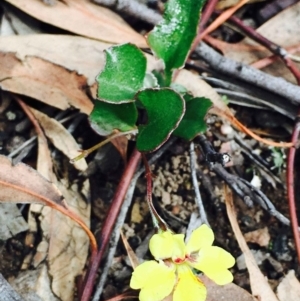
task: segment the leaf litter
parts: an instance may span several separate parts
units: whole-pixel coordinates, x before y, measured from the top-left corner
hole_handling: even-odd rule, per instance
[[[45,35],[35,35],[33,36],[24,36],[0,38],[0,47],[3,57],[8,56],[8,61],[12,64],[0,68],[5,70],[4,75],[12,75],[12,79],[5,83],[6,80],[0,83],[3,89],[9,91],[29,96],[59,109],[63,110],[71,106],[76,108],[85,113],[89,113],[92,107],[90,99],[86,94],[93,82],[103,63],[102,49],[106,48],[106,43],[90,40],[86,38],[54,35],[49,36]],[[45,209],[45,212],[41,215],[43,231],[45,231],[45,235],[50,234],[50,247],[48,255],[49,244],[41,244],[40,250],[41,254],[37,253],[35,260],[40,256],[48,256],[51,263],[50,269],[52,269],[54,279],[60,279],[52,284],[52,289],[59,297],[64,288],[58,288],[61,277],[59,270],[61,262],[68,261],[72,255],[77,254],[75,250],[66,252],[66,257],[61,257],[61,261],[54,262],[55,257],[63,256],[59,248],[65,249],[75,238],[68,231],[61,235],[71,239],[64,244],[59,234],[53,228],[63,225],[70,228],[73,233],[80,231],[79,228],[74,228],[53,213],[49,214],[49,209]],[[219,300],[220,296],[227,296],[225,290],[229,293],[227,298],[231,300],[233,295],[236,300],[254,300],[254,298],[240,288],[233,284],[223,288],[217,287],[211,287],[211,300]],[[35,177],[30,168],[23,165],[13,166],[9,164],[5,171],[12,170],[19,172],[28,180],[33,180],[32,184],[39,183],[48,187],[45,183],[49,183],[38,175]],[[49,192],[54,189],[57,193],[56,198],[61,201],[61,190],[66,199],[72,199],[78,197],[78,192],[72,193],[70,187],[74,187],[67,181],[59,181],[64,183],[55,182],[60,191],[50,183]],[[3,193],[10,192],[12,197],[18,195],[19,199],[40,202],[39,197],[35,197],[25,192],[24,189],[40,189],[36,185],[28,186],[23,186],[19,183],[21,185],[19,190],[24,192],[16,194],[12,188],[4,190]],[[199,88],[201,96],[206,96],[215,99],[216,107],[220,106],[225,111],[227,110],[218,94],[209,86],[203,83]],[[52,126],[56,129],[56,122],[42,113],[35,111],[37,116],[44,120],[41,122],[47,136]],[[48,164],[53,160],[49,159],[49,154],[42,154],[42,147],[38,155],[39,161],[48,160],[44,167],[52,172],[53,167]],[[55,91],[55,97],[51,97],[53,87],[55,87],[55,74],[66,79],[62,87],[57,87]],[[32,15],[41,19],[43,12],[39,13],[36,7],[41,7],[39,2],[31,8],[25,8],[33,10]],[[24,79],[21,75],[30,71],[30,68],[38,74],[36,79],[32,74],[32,80]],[[54,77],[49,79],[39,72],[39,69],[52,70]],[[74,277],[81,271],[84,263],[84,259],[79,264],[79,269],[71,274],[67,281],[73,281]],[[64,139],[54,130],[56,137],[52,138],[54,145],[58,147],[60,139]],[[109,31],[110,38],[116,38],[117,42],[120,37],[124,32],[114,33],[113,30]],[[68,289],[64,300],[72,300],[71,292],[75,288],[71,285]],[[53,15],[49,17],[54,18],[51,24],[67,29],[64,24],[58,24],[59,21]],[[84,6],[73,6],[73,10],[79,10],[81,14],[90,4],[84,4]],[[42,265],[41,272],[44,278],[45,283],[47,283],[46,277],[47,271],[45,265]],[[86,210],[85,206],[86,202],[80,197],[79,206]],[[23,7],[23,3],[16,1],[9,1]],[[241,297],[237,297],[238,294],[235,289],[243,291]],[[78,240],[78,242],[86,246],[86,240]],[[87,35],[75,30],[74,32],[87,36],[92,36],[92,34]],[[0,159],[1,167],[3,162],[7,163],[6,159]],[[213,292],[220,293],[219,297],[213,296]],[[96,39],[113,42],[102,37]],[[39,79],[45,79],[46,85],[39,81]],[[67,156],[68,149],[67,147],[63,149]],[[61,3],[56,8],[61,11]],[[173,212],[176,216],[176,209],[174,205]],[[37,169],[42,172],[43,167],[41,166]],[[87,253],[86,247],[83,256],[84,258]],[[180,219],[174,219],[182,225]],[[138,229],[138,223],[132,227]],[[93,55],[85,55],[86,51]],[[65,135],[67,130],[61,129]],[[192,88],[198,87],[194,83]],[[37,192],[42,195],[43,190]],[[88,222],[89,218],[83,214]],[[25,43],[28,47],[22,47]],[[286,292],[290,289],[282,289]],[[134,38],[139,39],[137,34]],[[56,46],[61,45],[62,49]],[[49,282],[49,290],[51,291],[50,284]],[[180,80],[184,80],[184,75]],[[218,192],[216,187],[214,192]],[[48,192],[44,197],[48,197]],[[52,224],[49,229],[48,224]],[[72,137],[69,133],[68,138]],[[81,48],[80,45],[86,45]],[[76,58],[80,58],[78,62]],[[180,149],[180,145],[176,148]],[[64,206],[64,203],[59,204]]]

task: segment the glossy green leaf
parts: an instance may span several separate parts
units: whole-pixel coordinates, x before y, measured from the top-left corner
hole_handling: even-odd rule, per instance
[[[189,140],[193,139],[197,134],[205,132],[207,127],[204,119],[209,109],[212,105],[212,103],[209,99],[196,97],[191,99],[187,98],[186,103],[186,110],[184,116],[181,121],[179,125],[173,133],[175,135],[184,139]]]
[[[197,28],[199,20],[200,12],[206,0],[169,0],[166,5],[166,8],[163,19],[153,30],[148,36],[148,43],[156,56],[164,61],[165,65],[166,85],[170,85],[172,74],[172,69],[181,68],[184,64],[193,40],[197,33]]]
[[[99,135],[106,136],[112,133],[112,131],[116,129],[122,132],[128,131],[136,128],[137,115],[137,111],[136,107],[134,103],[114,104],[102,102],[96,100],[94,108],[92,112],[89,117],[90,122],[91,126]]]
[[[185,103],[183,99],[179,94],[172,90],[167,88],[162,89],[147,89],[138,93],[137,98],[147,112],[147,118],[148,116],[147,124],[138,126],[137,147],[138,151],[147,152],[155,150],[165,142],[177,126],[184,114],[185,108]]]
[[[146,72],[146,59],[142,51],[132,44],[125,44],[111,47],[105,50],[106,56],[106,63],[102,72],[97,76],[98,88],[97,97],[101,100],[110,103],[126,103],[134,101],[134,97],[138,90],[142,88]]]

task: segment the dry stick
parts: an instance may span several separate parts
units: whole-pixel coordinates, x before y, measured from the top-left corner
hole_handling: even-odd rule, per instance
[[[114,255],[116,250],[120,235],[120,229],[124,224],[127,213],[132,201],[133,195],[136,185],[138,179],[145,171],[145,167],[141,167],[134,175],[131,181],[127,192],[125,196],[124,202],[120,211],[120,213],[116,222],[115,227],[111,236],[110,244],[110,248],[105,261],[105,266],[104,266],[93,297],[92,301],[98,301],[100,298],[102,293],[103,287],[105,283],[110,266],[111,267]],[[159,159],[164,152],[176,141],[176,138],[171,138],[149,159],[149,164],[153,163]]]
[[[270,41],[261,35],[253,29],[247,26],[239,19],[235,17],[231,17],[230,20],[232,22],[236,25],[248,36],[257,42],[263,45],[268,49],[274,54],[280,57],[284,62],[287,67],[295,77],[300,86],[300,71],[294,63],[290,59],[286,50],[278,45]],[[300,238],[298,228],[299,228],[298,223],[296,212],[295,200],[294,181],[294,162],[296,150],[295,147],[290,148],[289,153],[287,164],[287,187],[289,207],[290,215],[297,253],[298,259],[300,263]],[[299,117],[296,120],[293,131],[291,142],[296,145],[299,136],[300,128],[300,122]]]
[[[299,86],[300,84],[300,71],[297,67],[288,56],[288,52],[285,49],[278,45],[272,42],[250,27],[245,25],[240,19],[234,16],[231,16],[229,20],[231,22],[235,25],[250,38],[264,46],[274,54],[280,57],[284,62],[287,67],[295,77],[298,83]]]
[[[153,10],[149,8],[145,5],[135,0],[93,0],[95,3],[115,9],[117,11],[133,16],[138,19],[141,20],[148,22],[150,24],[156,24],[160,21],[162,20],[162,16],[160,14]]]
[[[215,70],[230,76],[247,82],[277,94],[287,99],[292,103],[298,105],[300,104],[300,87],[290,83],[283,79],[265,73],[261,71],[243,64],[230,59],[226,58],[204,43],[202,43],[197,47],[196,52],[199,56],[202,59]]]
[[[294,163],[295,157],[296,149],[297,148],[293,147],[289,149],[287,164],[287,190],[289,206],[290,218],[291,218],[292,228],[294,237],[298,260],[300,263],[300,240],[298,226],[297,212],[295,202],[295,192],[294,185],[295,187],[294,178],[294,169],[295,161]],[[295,143],[297,142],[299,136],[300,130],[300,118],[299,120],[300,111],[298,117],[296,120],[293,131],[291,141]]]
[[[85,284],[81,298],[81,301],[88,301],[92,293],[94,283],[100,263],[110,239],[112,231],[113,231],[114,225],[123,203],[124,197],[128,189],[129,185],[137,166],[140,161],[141,157],[141,153],[135,149],[132,154],[124,172],[117,188],[103,226],[98,238],[99,249],[95,259],[89,266],[84,282]]]
[[[276,210],[275,206],[272,203],[262,191],[253,186],[247,181],[237,176],[231,174],[227,172],[223,166],[219,164],[213,164],[209,166],[219,177],[223,179],[248,206],[252,206],[254,201],[285,225],[290,225],[290,221],[286,217]],[[198,140],[204,154],[206,158],[207,150],[212,148],[210,143],[203,134],[198,137]]]
[[[199,33],[199,34],[194,41],[192,47],[191,45],[190,53],[194,52],[197,46],[204,37],[216,29],[221,25],[240,8],[250,0],[242,0],[239,2],[234,6],[233,6],[225,11],[212,23],[202,32]]]
[[[192,180],[196,197],[196,202],[198,206],[201,221],[202,225],[204,223],[208,225],[209,227],[209,224],[205,210],[201,196],[199,189],[199,186],[197,178],[196,169],[196,159],[194,143],[192,141],[190,144],[190,164]]]
[[[204,8],[203,13],[202,13],[200,22],[199,27],[199,33],[201,33],[203,32],[205,27],[214,11],[217,4],[219,0],[208,0],[208,1]]]

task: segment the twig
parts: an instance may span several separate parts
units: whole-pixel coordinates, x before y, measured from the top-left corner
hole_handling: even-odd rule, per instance
[[[199,186],[197,178],[196,169],[196,157],[194,148],[194,144],[192,141],[190,144],[190,164],[192,180],[196,197],[196,202],[198,206],[201,222],[207,224],[209,227],[209,224],[201,196],[199,189]]]
[[[217,3],[218,3],[218,0],[208,0],[202,13],[200,22],[199,27],[199,33],[202,33],[212,14],[215,8]]]
[[[252,206],[253,201],[257,203],[264,209],[272,215],[276,217],[279,221],[285,225],[290,225],[290,221],[283,215],[279,212],[265,194],[255,187],[253,186],[247,181],[237,176],[231,174],[226,171],[221,164],[214,164],[209,166],[217,175],[223,179],[248,206]],[[205,137],[206,136],[201,135],[198,140],[205,155],[206,155],[205,150],[208,149],[207,145],[210,145],[209,147],[212,148],[210,144]]]
[[[162,16],[160,14],[153,10],[149,8],[145,5],[135,0],[92,0],[96,3],[104,6],[109,7],[119,12],[128,14],[140,20],[146,21],[150,24],[156,24],[160,21],[162,20]]]
[[[190,52],[191,53],[196,49],[197,45],[201,42],[204,37],[216,29],[221,25],[240,8],[250,0],[240,0],[237,4],[231,7],[225,11],[221,13],[219,17],[212,22],[207,28],[198,34],[196,38],[191,47]]]
[[[135,173],[131,181],[125,197],[124,202],[120,211],[115,227],[111,236],[110,244],[110,248],[107,256],[105,262],[105,266],[104,266],[93,297],[92,301],[99,301],[102,293],[103,287],[105,283],[110,266],[111,267],[114,255],[116,250],[120,235],[120,229],[124,224],[127,213],[132,201],[133,195],[136,185],[138,179],[145,171],[145,167],[143,166]],[[176,140],[176,139],[171,138],[153,155],[149,161],[149,164],[151,164],[158,160],[161,156]]]
[[[24,301],[24,300],[10,285],[5,279],[0,272],[0,300],[3,301]]]
[[[297,148],[293,147],[289,149],[289,151],[287,163],[287,190],[289,206],[290,215],[295,243],[297,254],[298,260],[300,263],[300,240],[298,226],[297,212],[295,202],[295,190],[294,185],[295,187],[294,178],[294,169],[295,161],[294,163],[295,157],[296,149]],[[300,130],[300,122],[299,117],[298,117],[294,126],[291,142],[297,142],[299,136]],[[300,112],[297,113],[300,114]]]
[[[224,74],[226,74],[238,79],[243,80],[254,85],[265,89],[286,98],[292,103],[298,105],[300,104],[300,87],[292,84],[281,78],[275,77],[265,73],[261,71],[248,66],[230,59],[226,58],[204,43],[202,43],[197,47],[196,51],[200,58],[204,60],[208,64],[215,70]]]
[[[123,173],[122,177],[117,188],[110,207],[106,218],[104,224],[98,237],[99,249],[94,261],[90,263],[89,268],[84,281],[85,284],[81,298],[81,301],[88,301],[92,293],[94,283],[100,263],[103,257],[105,251],[110,239],[116,220],[118,216],[131,180],[138,164],[141,158],[141,153],[135,149],[132,154],[127,166]]]
[[[245,25],[240,19],[234,16],[229,17],[229,21],[236,25],[243,32],[249,37],[260,44],[264,46],[274,54],[280,57],[285,63],[287,67],[295,77],[298,83],[299,85],[300,83],[300,71],[297,67],[292,61],[288,55],[288,53],[285,49],[278,45],[272,42],[250,27]]]

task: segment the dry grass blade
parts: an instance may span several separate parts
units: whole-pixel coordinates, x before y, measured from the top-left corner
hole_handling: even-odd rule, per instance
[[[31,0],[5,0],[8,2],[22,10],[28,14],[42,21],[77,34],[95,39],[112,43],[120,43],[131,42],[141,47],[147,47],[144,37],[136,32],[118,15],[106,8],[98,6],[87,0],[72,0],[56,1],[56,6],[48,6],[43,3],[43,1]]]
[[[249,248],[238,225],[236,214],[233,202],[232,195],[231,191],[230,191],[225,184],[225,199],[227,212],[230,223],[236,238],[241,249],[244,255],[247,268],[249,273],[251,289],[253,295],[258,297],[262,301],[278,301],[278,300],[275,294],[272,290],[267,280],[258,267],[254,257]]]
[[[4,53],[0,52],[0,85],[1,89],[12,92],[25,95],[39,100],[52,106],[64,110],[72,106],[79,109],[82,112],[88,114],[92,111],[93,104],[86,94],[85,89],[87,86],[87,81],[85,77],[79,75],[75,72],[71,72],[62,67],[49,62],[40,58],[34,57],[26,57],[24,61],[20,61],[14,53]]]
[[[136,255],[129,244],[125,236],[121,230],[120,234],[127,253],[130,260],[131,264],[134,270],[140,263],[138,257]]]

